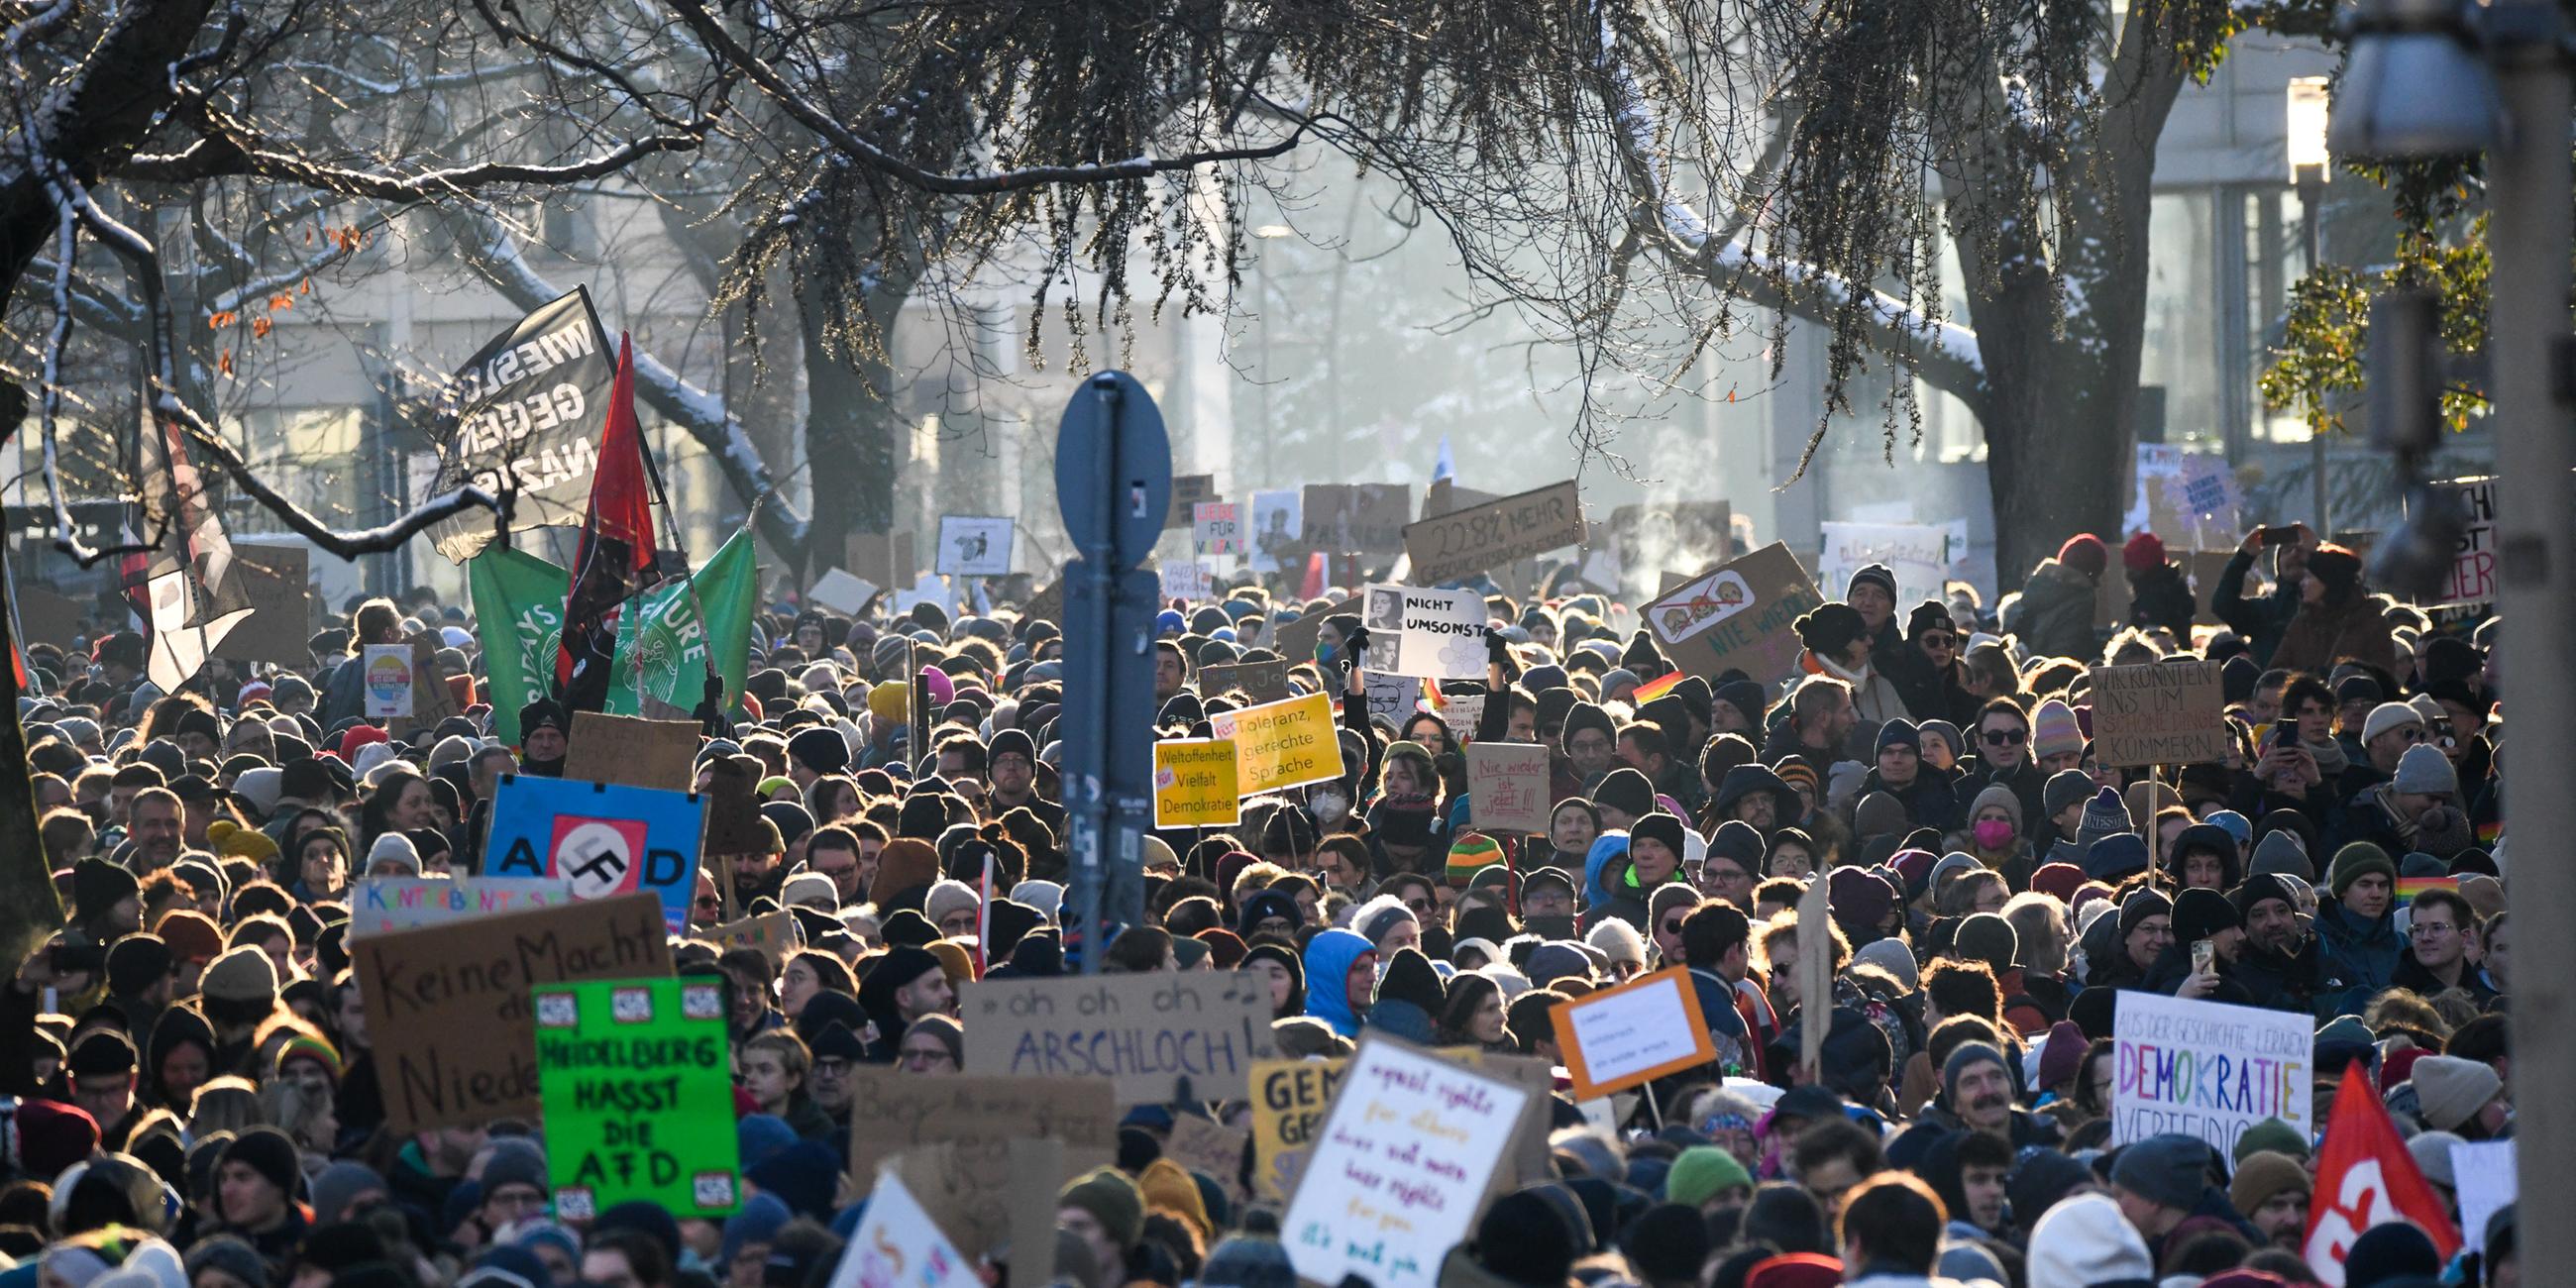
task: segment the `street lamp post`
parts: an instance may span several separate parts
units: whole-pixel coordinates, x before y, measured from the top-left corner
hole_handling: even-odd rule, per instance
[[[2576,445],[2558,379],[2570,352],[2571,241],[2570,88],[2563,21],[2553,0],[2498,0],[2465,8],[2444,0],[2368,0],[2353,25],[2352,55],[2331,130],[2337,154],[2397,160],[2487,153],[2492,273],[2488,351],[2499,485],[2497,543],[2503,657],[2512,698],[2506,790],[2508,902],[2516,927],[2544,928],[2576,902],[2576,868],[2558,850],[2576,830],[2576,798],[2554,780],[2576,757],[2576,611],[2576,551],[2569,528],[2576,511]],[[2518,936],[2511,978],[2514,1102],[2523,1216],[2518,1224],[2519,1262],[2537,1283],[2576,1263],[2576,1222],[2551,1218],[2564,1180],[2555,1173],[2576,1150],[2576,937],[2526,931]]]
[[[2316,274],[2320,267],[2320,210],[2323,191],[2332,171],[2327,141],[2330,97],[2330,77],[2294,77],[2287,82],[2285,121],[2285,148],[2292,183],[2300,201],[2304,273]],[[2312,473],[2312,501],[2318,540],[2333,539],[2324,434],[2315,428],[2315,408],[2311,405],[2310,449]]]

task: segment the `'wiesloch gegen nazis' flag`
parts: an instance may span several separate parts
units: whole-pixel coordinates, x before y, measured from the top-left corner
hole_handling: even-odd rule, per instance
[[[577,526],[583,521],[598,460],[597,448],[615,363],[604,348],[602,328],[583,289],[579,288],[531,312],[475,354],[441,390],[441,411],[432,430],[440,461],[432,494],[471,484],[511,496],[513,532],[549,526]],[[439,553],[463,564],[494,538],[491,516],[476,509],[430,528]]]

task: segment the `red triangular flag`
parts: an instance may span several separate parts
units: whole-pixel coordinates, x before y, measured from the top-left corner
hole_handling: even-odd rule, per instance
[[[2360,1061],[2355,1061],[2340,1084],[2332,1107],[2320,1162],[2304,1251],[2306,1262],[2330,1288],[2343,1288],[2346,1259],[2355,1240],[2370,1227],[2393,1221],[2409,1221],[2427,1234],[2445,1262],[2457,1252],[2462,1242],[2448,1215],[2447,1206],[2423,1176],[2392,1123]]]
[[[1324,596],[1325,590],[1326,554],[1319,551],[1310,553],[1301,591],[1301,597],[1310,601]]]
[[[623,602],[658,582],[656,545],[634,402],[634,380],[630,339],[623,335],[588,509],[577,548],[556,665],[556,689],[567,711],[598,710],[604,706],[615,643],[617,609]]]

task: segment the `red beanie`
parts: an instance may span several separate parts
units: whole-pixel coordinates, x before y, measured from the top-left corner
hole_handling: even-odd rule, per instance
[[[2107,549],[2098,537],[2090,533],[2080,533],[2068,539],[2062,546],[2057,556],[2060,563],[2077,568],[2090,576],[2099,577],[2107,567]]]
[[[357,752],[367,744],[389,741],[386,729],[367,724],[360,724],[351,727],[342,734],[338,749],[338,756],[345,763],[354,764]]]
[[[2164,566],[2166,562],[2166,551],[2161,539],[2151,532],[2140,532],[2130,537],[2123,548],[2123,565],[2129,572],[2143,572]]]
[[[75,1106],[49,1100],[31,1099],[20,1102],[14,1118],[18,1137],[18,1162],[25,1175],[50,1182],[74,1164],[88,1159],[98,1148],[101,1134],[92,1115]]]

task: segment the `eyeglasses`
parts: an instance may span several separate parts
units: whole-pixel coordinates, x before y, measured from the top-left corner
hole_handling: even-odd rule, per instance
[[[1932,633],[1921,636],[1918,641],[1924,648],[1948,650],[1955,645],[1955,637],[1942,633]]]
[[[1683,924],[1681,919],[1676,918],[1666,921],[1661,927],[1662,933],[1669,935],[1678,935],[1682,933]]]
[[[1406,908],[1417,913],[1425,913],[1431,910],[1434,901],[1428,898],[1416,897],[1403,900],[1403,904]]]
[[[1990,729],[1981,731],[1980,738],[1983,743],[1996,746],[2024,744],[2028,739],[2028,731],[2017,728],[2011,729]]]
[[[2410,928],[2410,936],[2417,938],[2421,938],[2454,932],[2455,927],[2441,922],[2416,922]]]

